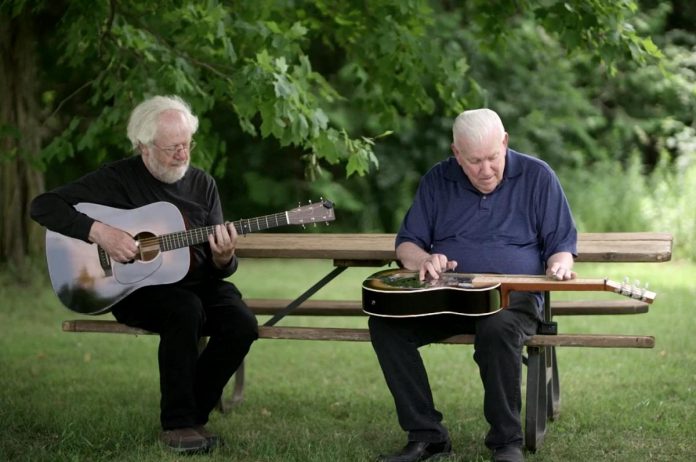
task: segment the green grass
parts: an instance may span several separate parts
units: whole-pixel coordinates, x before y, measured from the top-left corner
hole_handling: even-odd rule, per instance
[[[0,460],[55,461],[170,461],[180,460],[243,461],[369,461],[381,452],[399,449],[406,440],[396,421],[393,405],[369,343],[263,340],[255,343],[248,358],[246,400],[226,415],[214,413],[209,427],[222,435],[227,445],[208,456],[178,457],[162,449],[157,442],[159,399],[155,336],[62,333],[61,320],[78,317],[60,306],[44,276],[19,286],[0,273]],[[546,440],[536,454],[528,454],[528,461],[687,461],[696,458],[696,340],[693,317],[696,265],[672,262],[664,264],[577,265],[582,276],[649,280],[658,297],[647,315],[557,318],[562,332],[625,333],[655,335],[657,347],[651,350],[559,348],[562,402],[560,419],[550,424]],[[436,401],[451,432],[458,462],[489,460],[483,440],[487,428],[481,411],[482,391],[470,346],[433,345],[423,349]],[[234,279],[248,297],[292,297],[332,269],[326,262],[271,262],[245,261]],[[360,281],[375,269],[350,269],[316,296],[324,298],[360,297]],[[296,318],[282,320],[280,325],[366,326],[366,318]],[[579,297],[617,297],[612,294],[583,294]]]

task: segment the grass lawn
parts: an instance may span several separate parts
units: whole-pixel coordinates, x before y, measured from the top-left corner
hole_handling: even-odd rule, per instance
[[[253,346],[247,362],[247,386],[244,403],[227,414],[214,413],[209,426],[225,439],[226,446],[207,456],[179,457],[162,449],[157,442],[159,403],[156,337],[62,333],[61,320],[79,317],[61,306],[43,275],[21,286],[0,275],[0,460],[53,461],[370,461],[379,453],[398,449],[406,442],[371,346],[366,343],[261,340]],[[561,377],[561,415],[550,425],[546,439],[536,454],[527,454],[528,461],[696,461],[696,340],[693,317],[696,265],[671,261],[664,264],[577,265],[581,276],[647,280],[658,296],[648,315],[558,318],[560,331],[655,335],[657,347],[651,350],[560,348],[558,354]],[[456,461],[487,461],[489,454],[482,441],[487,429],[482,413],[482,389],[470,346],[433,345],[422,349],[437,404],[453,437]],[[329,263],[280,261],[245,261],[233,279],[248,297],[292,297],[331,270]],[[376,269],[350,269],[315,297],[324,298],[359,298],[361,280]],[[280,325],[366,326],[366,318],[324,318],[295,317],[282,320]],[[557,294],[578,297],[618,297],[612,294]]]

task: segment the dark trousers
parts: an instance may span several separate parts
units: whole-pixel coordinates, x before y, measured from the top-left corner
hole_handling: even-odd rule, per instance
[[[521,422],[521,361],[523,342],[535,333],[540,319],[540,309],[537,299],[527,293],[512,293],[510,307],[490,316],[478,317],[468,317],[453,315],[442,315],[412,318],[396,318],[370,317],[369,324],[372,343],[389,388],[393,396],[400,425],[408,434],[409,441],[441,442],[449,438],[448,431],[442,424],[442,415],[435,407],[426,371],[418,348],[457,334],[476,334],[474,358],[479,367],[480,375],[484,388],[484,414],[490,426],[485,442],[489,448],[498,448],[507,445],[522,445],[523,437]]]
[[[193,285],[181,284],[163,285],[140,288],[113,307],[112,312],[118,321],[128,325],[142,328],[158,333],[160,337],[158,354],[161,397],[161,425],[164,430],[206,424],[210,413],[218,401],[226,384],[242,362],[251,345],[258,337],[258,325],[254,315],[242,300],[241,295],[234,285],[226,281],[212,280]],[[204,336],[210,336],[206,348],[198,355],[198,340]]]

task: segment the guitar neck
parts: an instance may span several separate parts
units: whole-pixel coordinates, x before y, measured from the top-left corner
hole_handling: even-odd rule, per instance
[[[514,291],[600,291],[607,290],[607,281],[604,279],[595,279],[579,278],[568,280],[555,280],[549,279],[544,276],[533,276],[523,275],[519,276],[509,275],[477,275],[472,278],[472,285],[483,287],[493,284],[500,284],[509,290]]]
[[[189,230],[176,232],[162,235],[158,237],[160,249],[163,251],[167,251],[199,244],[204,243],[208,241],[208,236],[214,233],[214,226],[208,226]],[[243,219],[232,222],[227,222],[234,226],[237,233],[241,235],[273,228],[284,226],[290,224],[287,212],[282,212],[249,219]]]
[[[622,284],[606,279],[595,279],[579,278],[568,280],[557,280],[548,279],[544,276],[486,275],[473,275],[472,280],[473,287],[485,287],[494,284],[500,284],[503,292],[508,293],[512,291],[601,291],[617,293],[622,295],[649,303],[654,301],[657,293],[626,283]]]

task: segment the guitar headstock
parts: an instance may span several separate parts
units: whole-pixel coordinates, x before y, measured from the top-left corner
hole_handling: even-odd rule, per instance
[[[303,225],[326,222],[335,220],[334,206],[332,202],[321,198],[320,201],[316,203],[309,202],[307,205],[297,207],[297,208],[287,211],[288,219],[288,224]]]
[[[607,279],[605,283],[613,292],[651,304],[655,299],[657,295],[656,293],[648,290],[647,284],[642,288],[637,280],[634,284],[629,283],[628,278],[625,278],[621,284]]]

